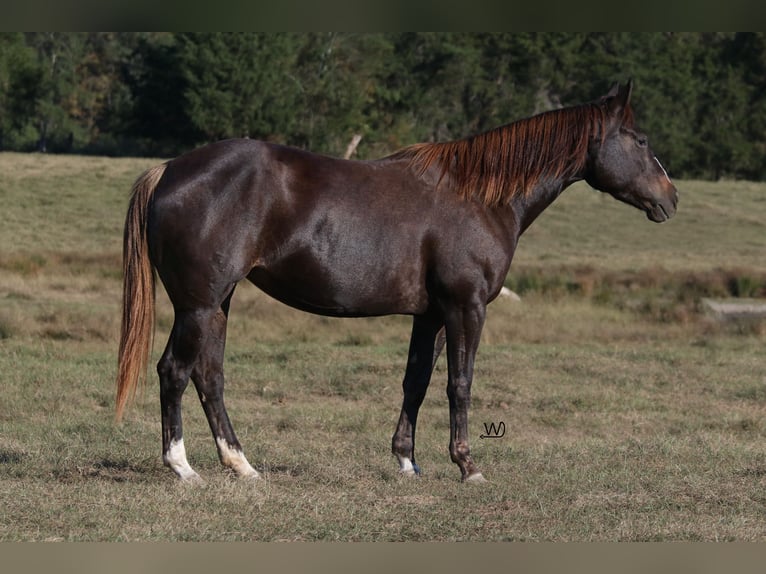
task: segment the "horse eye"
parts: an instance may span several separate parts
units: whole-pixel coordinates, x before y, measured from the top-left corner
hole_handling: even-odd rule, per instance
[[[640,135],[636,137],[636,142],[639,147],[646,147],[648,143],[648,140],[646,136]]]

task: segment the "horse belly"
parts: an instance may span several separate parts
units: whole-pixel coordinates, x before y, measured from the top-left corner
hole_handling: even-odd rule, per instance
[[[249,280],[271,296],[295,308],[322,315],[353,317],[395,314],[416,314],[424,312],[428,306],[424,275],[416,262],[390,261],[385,256],[372,259],[364,257],[340,257],[336,254],[318,253],[310,251],[298,251],[267,264],[257,263],[248,275]]]

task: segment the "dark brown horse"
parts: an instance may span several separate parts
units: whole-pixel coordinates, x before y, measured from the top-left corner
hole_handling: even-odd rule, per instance
[[[488,305],[500,292],[521,234],[568,185],[580,180],[644,211],[651,221],[664,222],[676,212],[677,191],[641,133],[634,128],[629,83],[594,102],[540,114],[467,139],[414,145],[377,161],[346,161],[269,143],[247,140],[222,141],[200,148],[146,171],[134,184],[125,226],[123,315],[117,386],[118,420],[146,370],[153,322],[155,268],[174,307],[175,319],[167,345],[158,365],[162,419],[163,461],[183,479],[199,478],[187,462],[182,435],[181,398],[189,379],[193,381],[216,442],[221,462],[243,476],[259,476],[244,456],[223,404],[223,362],[229,304],[238,281],[247,279],[278,300],[307,312],[342,317],[406,314],[414,317],[403,389],[403,404],[391,447],[405,476],[419,473],[414,454],[416,421],[436,360],[446,340],[450,426],[449,454],[465,480],[484,480],[469,451],[468,416],[474,361]]]

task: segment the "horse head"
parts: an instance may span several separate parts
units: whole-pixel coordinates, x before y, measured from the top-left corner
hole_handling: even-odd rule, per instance
[[[678,193],[674,184],[650,147],[647,136],[635,127],[630,102],[633,81],[629,81],[624,87],[616,83],[609,92],[598,101],[598,105],[603,106],[605,117],[599,137],[594,137],[591,141],[585,179],[589,185],[645,212],[651,221],[663,222],[675,215],[678,199]]]

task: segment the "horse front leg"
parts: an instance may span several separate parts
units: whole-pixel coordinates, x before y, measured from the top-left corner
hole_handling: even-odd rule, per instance
[[[420,475],[420,469],[415,460],[415,431],[419,409],[425,397],[433,369],[444,344],[444,332],[441,323],[429,318],[416,316],[413,320],[413,325],[408,356],[408,361],[403,383],[403,403],[397,427],[392,439],[392,452],[397,457],[400,467],[400,473],[405,476]]]
[[[450,437],[449,450],[451,459],[460,468],[463,481],[484,482],[484,478],[473,461],[470,452],[468,426],[468,413],[470,405],[474,363],[486,314],[486,305],[479,303],[450,309],[446,314],[446,327],[448,370],[448,378],[447,393],[449,402],[450,422]]]

